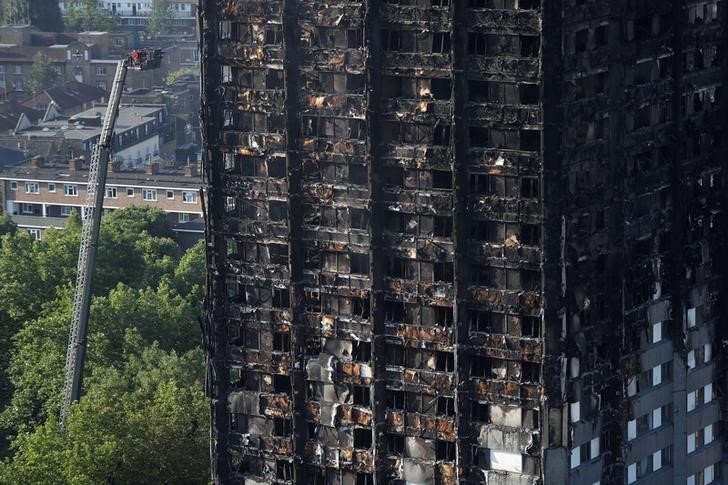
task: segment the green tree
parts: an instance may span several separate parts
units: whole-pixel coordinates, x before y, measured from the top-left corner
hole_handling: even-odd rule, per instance
[[[29,16],[31,25],[36,27],[43,31],[50,32],[59,32],[63,31],[64,26],[59,5],[57,0],[33,0],[29,2]]]
[[[187,296],[188,301],[199,304],[203,299],[206,274],[204,241],[202,240],[187,250],[187,251],[181,259],[175,270],[174,279],[178,293]]]
[[[148,24],[147,31],[153,34],[170,34],[173,30],[173,20],[175,12],[172,9],[169,0],[152,0],[151,10],[148,20]]]
[[[0,4],[0,21],[5,25],[25,25],[30,23],[29,0],[3,0],[2,4]]]
[[[0,216],[0,236],[7,234],[14,235],[17,231],[17,225],[15,224],[7,213],[2,213]]]
[[[67,5],[66,14],[66,29],[73,32],[97,30],[95,31],[115,31],[117,27],[117,23],[112,13],[106,9],[102,8],[97,0],[74,0]]]
[[[59,32],[63,30],[63,22],[59,6],[57,0],[4,0],[0,5],[0,23],[4,24],[19,25],[31,24],[43,31],[52,32]]]
[[[11,404],[0,414],[2,425],[16,430],[23,422],[37,422],[56,409],[67,338],[80,235],[80,219],[74,211],[63,230],[48,230],[41,241],[33,241],[25,231],[0,238],[0,308],[0,406],[9,400],[11,391],[15,387]],[[112,362],[117,359],[116,344],[126,327],[138,327],[147,344],[157,339],[164,348],[188,349],[198,343],[198,317],[201,312],[202,291],[200,275],[192,275],[193,257],[186,257],[185,265],[179,270],[181,251],[171,237],[172,231],[163,211],[142,207],[131,207],[106,214],[102,220],[99,254],[95,271],[90,333],[89,361]],[[178,279],[197,276],[187,283]],[[199,249],[195,257],[201,258],[203,253]]]
[[[33,96],[44,90],[53,86],[56,79],[56,73],[53,68],[52,62],[45,54],[38,52],[33,57],[33,62],[27,83],[30,92]]]
[[[202,353],[198,350],[181,354],[165,351],[154,345],[141,349],[137,348],[139,337],[134,331],[127,331],[123,347],[132,349],[121,366],[99,368],[87,381],[89,390],[79,404],[72,406],[67,421],[67,434],[61,434],[54,416],[34,430],[21,432],[13,443],[14,457],[5,461],[0,468],[0,483],[209,483],[209,460],[207,439],[208,405],[202,390]]]
[[[126,350],[120,345],[126,332],[131,329],[139,336],[141,344],[150,345],[155,341],[162,349],[184,351],[194,349],[199,344],[199,328],[197,319],[202,309],[180,295],[163,280],[158,289],[149,288],[136,290],[120,284],[106,296],[93,298],[89,323],[86,375],[93,375],[96,368],[115,365],[123,361]],[[0,416],[0,424],[11,430],[18,430],[28,425],[33,426],[57,414],[59,409],[69,324],[72,306],[72,292],[69,286],[56,301],[46,306],[41,317],[25,324],[12,339],[16,349],[11,358],[9,374],[14,390],[10,403]]]

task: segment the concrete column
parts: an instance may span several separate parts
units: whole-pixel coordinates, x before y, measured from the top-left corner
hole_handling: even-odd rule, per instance
[[[42,217],[48,217],[47,214],[47,204],[42,204]]]

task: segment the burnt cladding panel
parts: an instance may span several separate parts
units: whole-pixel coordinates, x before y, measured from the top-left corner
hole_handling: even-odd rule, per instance
[[[457,69],[462,75],[456,77],[455,153],[458,199],[456,228],[458,244],[458,368],[461,374],[458,404],[462,479],[470,483],[481,483],[485,480],[516,480],[520,483],[531,483],[541,475],[541,437],[543,380],[542,266],[543,262],[542,154],[542,13],[540,2],[456,2],[457,40],[455,44]]]
[[[300,285],[302,304],[295,318],[301,338],[300,356],[304,364],[305,403],[301,410],[305,426],[305,448],[300,450],[303,476],[321,477],[327,483],[372,483],[374,470],[373,400],[371,277],[370,157],[368,144],[365,30],[366,2],[336,2],[323,6],[316,2],[297,2],[295,41],[299,50],[295,76],[299,79],[299,89],[296,93],[299,110],[296,122],[300,131],[295,147],[301,181],[300,203],[301,217],[297,243],[302,248]]]
[[[378,393],[386,398],[381,402],[383,421],[377,425],[382,437],[379,453],[379,477],[425,483],[455,483],[457,446],[456,401],[455,311],[454,210],[453,98],[452,9],[449,2],[413,2],[396,4],[381,2],[376,12],[377,24],[373,35],[378,38],[379,85],[377,129],[375,133],[376,169],[380,189],[377,214],[381,231],[377,253],[380,263],[383,293],[379,305],[380,332],[376,337],[383,356],[378,367]]]
[[[212,278],[220,288],[212,303],[215,332],[213,363],[225,367],[224,372],[213,373],[213,379],[226,381],[217,386],[215,433],[224,445],[215,450],[221,481],[243,481],[247,476],[286,483],[294,480],[293,454],[292,349],[294,342],[292,327],[292,286],[290,258],[290,204],[286,127],[286,93],[284,81],[283,2],[207,2],[201,13],[207,36],[204,66],[206,105],[203,109],[206,132],[208,178],[212,186],[210,191],[212,252],[216,262]]]
[[[373,479],[431,483],[480,483],[488,476],[532,483],[540,474],[539,446],[542,344],[541,301],[541,204],[540,11],[538,2],[505,2],[499,10],[478,1],[469,6],[444,0],[435,2],[349,2],[324,6],[313,2],[208,2],[201,13],[205,31],[206,166],[210,187],[210,354],[216,460],[219,479],[305,483],[371,483]]]

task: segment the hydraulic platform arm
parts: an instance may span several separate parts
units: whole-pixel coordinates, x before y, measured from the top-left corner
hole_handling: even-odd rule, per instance
[[[145,70],[157,68],[161,63],[161,50],[157,49],[133,50],[126,58],[118,62],[99,141],[94,147],[89,168],[86,199],[81,214],[82,224],[75,291],[65,367],[65,376],[60,415],[60,426],[65,429],[65,420],[70,404],[80,399],[82,387],[82,378],[85,358],[86,342],[95,264],[108,163],[113,147],[114,127],[128,69]]]

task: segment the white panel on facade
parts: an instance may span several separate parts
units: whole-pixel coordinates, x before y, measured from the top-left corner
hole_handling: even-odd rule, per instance
[[[594,459],[598,457],[600,453],[600,444],[598,436],[597,438],[592,439],[590,443],[590,459]]]
[[[687,311],[687,327],[690,328],[695,326],[696,324],[696,308],[689,308]]]
[[[580,402],[576,402],[574,403],[570,403],[569,406],[570,416],[570,420],[572,423],[580,420]]]
[[[656,366],[652,369],[652,385],[655,386],[661,384],[662,380],[662,368],[660,365]]]
[[[662,322],[658,322],[654,324],[653,323],[653,328],[652,343],[656,343],[662,340]]]
[[[655,471],[659,470],[662,466],[662,450],[659,450],[653,453],[653,466],[652,470]]]
[[[652,429],[659,428],[662,424],[662,408],[657,408],[652,411]]]
[[[636,424],[636,420],[629,420],[627,424],[627,438],[628,440],[632,440],[636,438],[636,431],[637,429]]]
[[[509,471],[518,473],[522,473],[522,457],[520,453],[515,453],[506,451],[490,449],[490,464],[492,469],[496,470]]]
[[[696,364],[695,359],[695,352],[696,351],[692,350],[687,354],[687,365],[688,369],[691,369],[695,368]]]
[[[573,469],[579,466],[580,464],[580,448],[581,447],[577,446],[571,450],[570,459],[570,468]]]
[[[627,468],[627,483],[630,484],[636,481],[637,479],[637,470],[636,463],[632,463],[634,464],[630,464]]]

